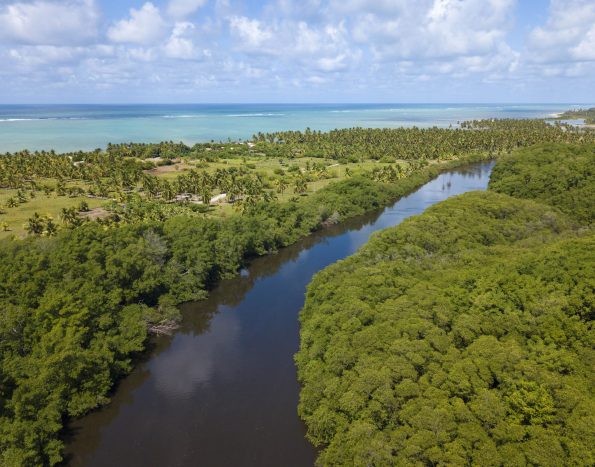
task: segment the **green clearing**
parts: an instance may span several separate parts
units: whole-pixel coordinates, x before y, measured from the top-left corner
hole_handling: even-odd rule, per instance
[[[64,197],[39,193],[33,198],[15,207],[10,208],[6,207],[7,200],[16,196],[18,190],[5,189],[0,191],[0,205],[5,213],[0,215],[0,239],[15,236],[18,238],[22,238],[26,236],[25,226],[28,219],[32,217],[36,212],[41,215],[52,217],[54,220],[59,221],[62,209],[78,207],[82,201],[87,203],[90,209],[100,207],[106,204],[106,201],[98,199],[81,196],[75,197]]]

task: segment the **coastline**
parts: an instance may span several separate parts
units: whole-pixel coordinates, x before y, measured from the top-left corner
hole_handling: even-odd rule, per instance
[[[495,118],[531,119],[540,118],[572,108],[571,104],[410,104],[276,104],[121,106],[72,106],[60,107],[44,106],[34,111],[27,107],[13,108],[0,105],[0,153],[19,151],[26,148],[31,151],[49,149],[64,152],[102,148],[110,142],[115,144],[136,141],[151,143],[170,140],[183,142],[190,145],[212,141],[249,139],[258,132],[270,132],[310,128],[314,130],[329,131],[339,128],[365,127],[376,128],[420,127],[424,128],[457,126],[457,122]]]

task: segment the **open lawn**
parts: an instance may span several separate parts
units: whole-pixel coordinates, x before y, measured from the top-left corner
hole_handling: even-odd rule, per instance
[[[206,172],[212,175],[218,170],[236,168],[245,174],[258,175],[263,181],[267,190],[275,193],[279,201],[287,201],[299,195],[295,191],[292,180],[303,175],[306,181],[306,192],[300,196],[307,196],[335,182],[347,177],[391,165],[373,160],[360,162],[340,163],[332,159],[305,157],[295,159],[267,157],[263,155],[254,154],[250,157],[236,157],[221,159],[211,162],[186,158],[179,159],[173,164],[160,166],[144,172],[151,175],[174,183],[179,176],[193,169]],[[59,225],[61,209],[77,207],[82,201],[86,201],[90,209],[104,206],[109,202],[104,199],[90,198],[86,196],[57,196],[55,191],[47,194],[39,190],[35,191],[32,199],[30,191],[23,190],[28,200],[14,207],[7,207],[8,199],[17,197],[17,189],[0,189],[0,239],[11,236],[24,237],[26,232],[24,227],[28,219],[36,213],[42,216],[51,216]],[[226,201],[214,203],[207,216],[226,217],[235,212],[234,205]],[[69,187],[79,187],[86,191],[90,186],[82,181],[71,180],[65,184]],[[41,185],[55,188],[58,180],[44,178],[39,180]],[[280,179],[285,179],[287,186],[282,192],[278,192],[275,182]],[[220,191],[214,189],[212,196],[220,195]],[[407,161],[401,161],[402,166],[407,166]]]
[[[9,198],[16,196],[17,190],[2,189],[0,192],[0,209],[2,213],[0,216],[0,239],[14,235],[17,237],[23,237],[27,234],[23,226],[32,215],[36,212],[41,215],[47,215],[52,217],[55,221],[59,223],[60,213],[63,208],[70,208],[78,206],[84,200],[91,209],[104,205],[106,201],[102,199],[89,198],[84,196],[73,197],[63,196],[58,196],[54,193],[46,195],[41,192],[36,192],[35,198],[29,199],[26,202],[10,208],[6,207],[6,203]],[[4,223],[8,224],[8,230],[5,230]]]

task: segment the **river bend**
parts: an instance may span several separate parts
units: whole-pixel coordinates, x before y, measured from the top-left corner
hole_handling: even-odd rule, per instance
[[[152,348],[129,376],[120,382],[109,405],[70,424],[67,445],[69,464],[75,466],[125,466],[130,467],[163,466],[311,466],[317,453],[304,437],[305,429],[297,414],[299,389],[293,358],[299,343],[298,311],[303,307],[306,286],[317,271],[352,254],[367,241],[373,232],[399,224],[403,219],[422,212],[429,206],[464,192],[486,189],[493,163],[483,163],[444,173],[384,210],[358,217],[316,233],[274,255],[258,258],[236,278],[222,282],[205,301],[184,304],[182,326],[173,336],[156,339]]]

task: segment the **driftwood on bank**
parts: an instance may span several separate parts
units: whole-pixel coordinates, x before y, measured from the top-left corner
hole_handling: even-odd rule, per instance
[[[179,323],[175,321],[171,320],[167,320],[159,323],[149,325],[148,330],[150,334],[159,335],[171,335],[179,327]]]

